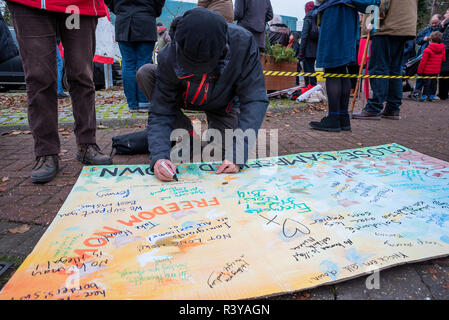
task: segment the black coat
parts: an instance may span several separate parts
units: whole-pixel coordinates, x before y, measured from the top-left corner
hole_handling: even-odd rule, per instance
[[[446,58],[445,62],[442,63],[441,70],[443,72],[449,72],[449,21],[444,25],[443,42],[441,43],[444,43],[446,52]]]
[[[7,25],[3,18],[2,14],[0,12],[0,49],[1,47],[0,54],[0,63],[1,63],[14,57],[18,55],[19,53],[17,48],[12,38],[11,34]]]
[[[116,16],[115,29],[116,41],[144,42],[157,41],[156,18],[160,16],[166,0],[105,0],[105,2],[109,8]]]
[[[241,109],[237,128],[244,130],[251,129],[258,131],[264,118],[268,104],[262,67],[260,62],[259,49],[251,33],[243,28],[232,24],[228,24],[228,36],[229,42],[224,56],[214,72],[206,74],[192,74],[186,71],[176,62],[176,43],[172,41],[158,54],[157,82],[153,94],[148,122],[149,151],[151,155],[151,167],[153,168],[156,161],[160,159],[170,159],[170,152],[171,148],[170,135],[173,127],[176,122],[176,116],[180,109],[204,111],[211,110],[221,110],[228,112],[232,107]],[[236,153],[234,152],[234,159],[227,159],[235,162]],[[248,157],[245,153],[245,163]]]
[[[317,50],[319,35],[319,29],[316,23],[316,19],[313,15],[313,10],[306,15],[304,19],[303,28],[301,35],[301,39],[300,54],[302,58],[316,58],[316,54]]]
[[[260,33],[265,31],[265,27],[267,22],[273,18],[273,12],[270,0],[235,0],[234,17],[238,24],[243,27],[252,32]]]

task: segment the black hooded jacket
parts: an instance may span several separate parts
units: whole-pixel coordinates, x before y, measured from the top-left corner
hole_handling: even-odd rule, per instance
[[[166,0],[104,0],[110,10],[116,15],[115,30],[116,41],[143,42],[153,42],[157,41],[156,18],[160,16]]]
[[[152,169],[158,159],[170,159],[170,152],[171,148],[170,135],[176,121],[176,114],[182,109],[202,111],[213,110],[222,110],[227,113],[233,108],[240,108],[240,113],[237,129],[258,131],[264,118],[268,103],[263,73],[259,55],[259,49],[250,32],[241,27],[228,23],[226,35],[227,43],[222,51],[213,53],[220,56],[218,64],[211,72],[192,72],[192,65],[182,65],[177,57],[177,49],[180,50],[176,41],[172,41],[158,55],[157,81],[151,103],[148,127],[149,149]],[[171,26],[171,33],[172,39],[177,39],[176,25],[184,18],[177,18]],[[207,46],[207,37],[214,38],[199,31],[196,35],[198,42],[203,42]],[[235,145],[234,146],[233,159],[226,159],[240,165],[245,164],[236,162]],[[245,153],[245,162],[249,157]]]

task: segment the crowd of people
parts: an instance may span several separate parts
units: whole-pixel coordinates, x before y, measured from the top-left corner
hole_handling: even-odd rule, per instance
[[[157,178],[163,181],[172,181],[176,175],[177,169],[171,158],[172,143],[171,134],[175,129],[184,129],[189,142],[196,138],[190,119],[184,115],[183,109],[205,112],[209,127],[224,135],[230,128],[234,133],[232,144],[212,136],[209,141],[219,147],[214,150],[222,161],[216,173],[237,173],[247,160],[253,143],[237,132],[251,130],[257,134],[266,113],[268,102],[260,56],[267,46],[279,44],[294,51],[298,64],[297,69],[315,73],[315,67],[324,69],[325,73],[339,74],[358,73],[363,43],[370,39],[369,61],[364,66],[370,75],[401,76],[410,58],[419,57],[418,76],[449,76],[449,62],[446,57],[449,49],[449,10],[442,16],[433,16],[428,27],[416,36],[418,15],[417,0],[316,0],[305,3],[302,33],[291,31],[274,12],[270,0],[199,0],[195,8],[174,19],[169,27],[156,22],[165,4],[165,0],[110,0],[98,1],[76,0],[65,2],[54,0],[7,0],[16,33],[26,78],[28,101],[28,119],[33,136],[36,162],[30,176],[33,183],[47,183],[57,175],[60,144],[58,132],[57,97],[62,94],[58,82],[56,41],[60,40],[64,47],[66,72],[75,120],[75,135],[78,148],[77,159],[86,165],[111,165],[113,160],[102,152],[96,143],[95,93],[92,62],[95,52],[95,32],[98,18],[114,12],[116,37],[122,57],[122,75],[126,99],[131,112],[148,112],[148,140],[151,168]],[[370,79],[372,95],[361,112],[350,115],[348,109],[350,98],[355,88],[355,81],[345,77],[327,77],[325,86],[328,98],[328,114],[323,119],[309,123],[312,129],[336,132],[351,130],[351,119],[370,120],[390,119],[399,121],[404,82],[400,79]],[[431,101],[437,99],[448,99],[449,80],[418,79],[410,95],[414,100]],[[67,22],[67,4],[78,7],[78,28],[69,28]],[[316,86],[316,77],[304,77],[304,86]],[[10,52],[15,49],[4,45]],[[377,11],[372,15],[373,5]]]

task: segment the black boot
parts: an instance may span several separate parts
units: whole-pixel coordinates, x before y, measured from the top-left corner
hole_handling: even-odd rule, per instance
[[[342,131],[351,131],[350,117],[349,114],[339,115],[340,121],[340,126]]]
[[[91,165],[112,165],[112,158],[106,155],[101,152],[99,147],[95,144],[82,144],[78,146],[77,160],[84,164]]]
[[[340,132],[341,130],[340,124],[340,120],[338,115],[330,115],[323,118],[322,118],[320,122],[310,122],[309,124],[313,129],[322,131],[333,132]]]
[[[49,182],[54,179],[59,169],[58,156],[56,155],[49,155],[43,156],[36,157],[36,163],[33,168],[30,175],[31,181],[34,183],[45,183]]]

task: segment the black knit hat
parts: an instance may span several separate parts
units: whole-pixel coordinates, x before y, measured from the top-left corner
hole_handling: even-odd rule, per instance
[[[196,8],[186,12],[181,18],[176,21],[175,31],[176,53],[177,63],[184,69],[189,72],[196,73],[204,73],[212,71],[217,65],[220,57],[221,57],[226,46],[228,27],[226,21],[223,16],[205,8]]]

